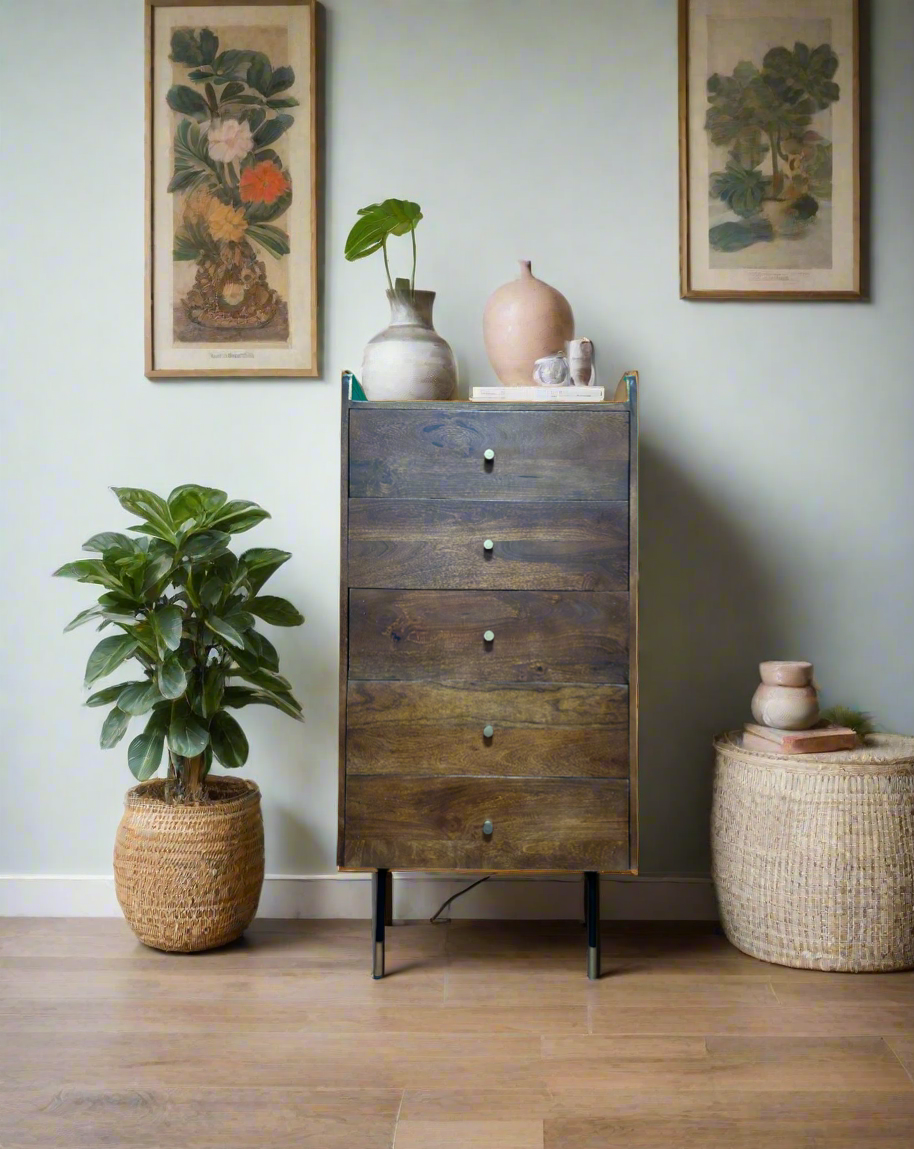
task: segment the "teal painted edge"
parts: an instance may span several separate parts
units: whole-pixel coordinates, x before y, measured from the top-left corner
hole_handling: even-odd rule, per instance
[[[343,371],[343,377],[348,381],[350,401],[356,402],[359,401],[367,401],[367,397],[360,383],[354,373],[347,371]]]

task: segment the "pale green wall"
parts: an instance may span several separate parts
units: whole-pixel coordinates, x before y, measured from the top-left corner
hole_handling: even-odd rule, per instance
[[[766,656],[811,658],[828,697],[869,707],[889,728],[914,729],[914,221],[914,68],[914,3],[874,0],[873,304],[689,304],[678,300],[676,3],[672,0],[409,0],[330,0],[327,6],[327,151],[324,382],[149,383],[143,376],[143,37],[141,0],[4,2],[3,133],[5,392],[3,547],[3,822],[0,873],[105,873],[128,775],[123,752],[97,750],[98,712],[80,709],[80,682],[92,632],[59,633],[90,592],[47,577],[90,533],[122,522],[109,483],[167,488],[186,480],[204,481],[264,503],[275,515],[255,538],[296,552],[275,583],[309,615],[304,630],[278,633],[277,643],[309,717],[303,729],[269,712],[244,712],[252,742],[251,771],[265,791],[270,872],[327,872],[333,869],[336,802],[338,372],[359,363],[363,344],[385,321],[380,264],[346,265],[340,251],[356,208],[390,193],[421,201],[420,285],[438,289],[437,325],[457,350],[463,381],[490,382],[479,329],[484,300],[524,256],[573,301],[580,332],[595,339],[605,379],[639,367],[643,386],[643,644],[642,863],[647,872],[705,872],[710,735],[745,718],[758,660]]]

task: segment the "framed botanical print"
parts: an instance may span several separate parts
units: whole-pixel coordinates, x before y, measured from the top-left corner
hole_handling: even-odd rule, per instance
[[[859,14],[857,0],[680,0],[680,223],[681,295],[689,299],[808,299],[857,300],[861,298],[861,185],[859,63]]]
[[[151,378],[202,376],[316,376],[318,372],[317,323],[317,160],[315,3],[311,0],[204,3],[199,0],[146,0],[147,62],[147,258],[146,375]]]

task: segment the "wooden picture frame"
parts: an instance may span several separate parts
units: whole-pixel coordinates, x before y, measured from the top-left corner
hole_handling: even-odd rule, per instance
[[[865,300],[862,258],[862,197],[860,59],[861,18],[859,0],[679,0],[680,262],[681,298],[693,300]]]
[[[151,379],[199,377],[318,377],[318,57],[316,0],[144,0],[146,40],[146,194],[145,375]]]

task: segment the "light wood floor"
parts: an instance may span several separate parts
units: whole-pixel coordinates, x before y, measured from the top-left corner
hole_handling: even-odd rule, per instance
[[[707,926],[604,924],[604,979],[586,982],[582,928],[574,923],[466,923],[394,926],[389,933],[387,980],[371,981],[368,922],[258,922],[240,944],[197,956],[164,955],[141,947],[120,920],[7,920],[0,922],[0,1144],[5,1149],[135,1149],[616,1149],[882,1149],[914,1146],[914,973],[852,976],[792,970],[755,961],[737,952]]]

